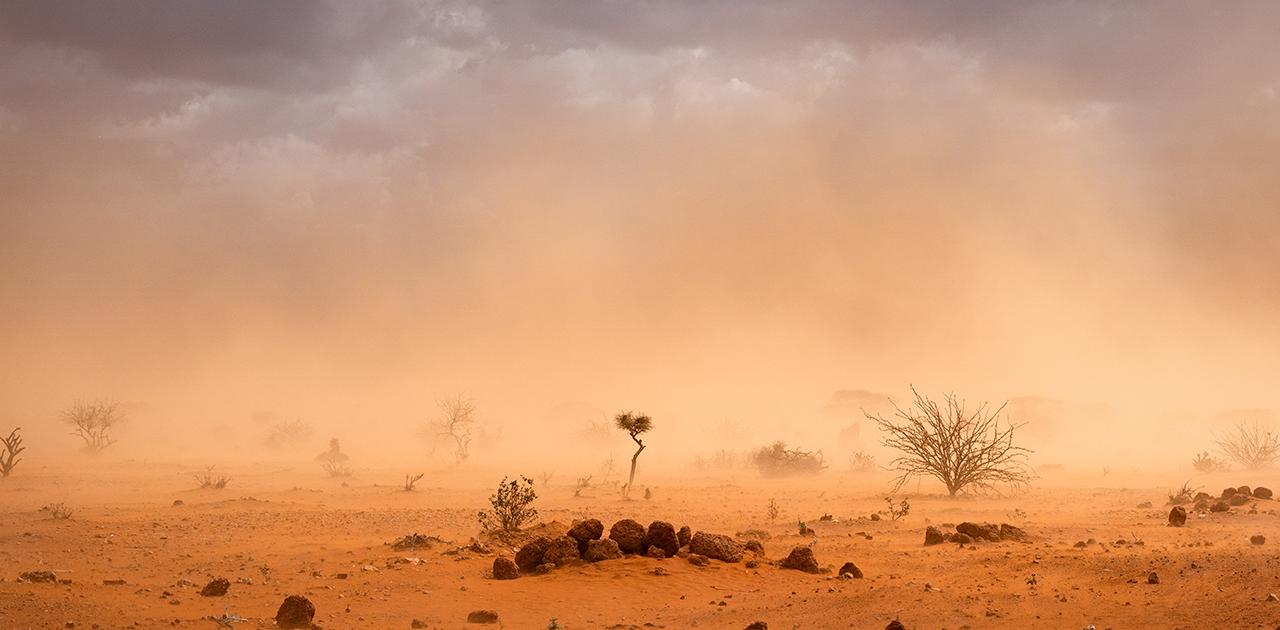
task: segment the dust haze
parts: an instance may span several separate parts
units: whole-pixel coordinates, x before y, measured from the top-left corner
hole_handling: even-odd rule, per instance
[[[880,441],[860,413],[920,391],[1009,404],[1037,450],[1032,463],[1099,468],[1182,467],[1208,438],[1238,416],[1270,422],[1278,364],[1280,267],[1280,50],[1273,37],[1280,10],[1274,3],[1126,5],[1103,3],[808,3],[785,8],[768,3],[657,3],[584,7],[561,3],[165,3],[4,3],[0,16],[0,416],[43,445],[31,461],[72,455],[79,445],[55,419],[74,400],[116,399],[130,412],[113,457],[159,460],[280,458],[262,446],[264,418],[301,419],[315,429],[308,457],[337,436],[358,459],[450,466],[450,456],[420,436],[442,399],[461,394],[473,399],[487,438],[474,444],[477,465],[548,467],[629,455],[625,434],[597,450],[581,446],[583,427],[627,410],[648,412],[657,425],[645,463],[675,474],[721,448],[749,449],[779,438],[845,460],[840,432],[861,422],[860,446],[876,452]],[[872,403],[848,405],[840,395],[861,390]]]

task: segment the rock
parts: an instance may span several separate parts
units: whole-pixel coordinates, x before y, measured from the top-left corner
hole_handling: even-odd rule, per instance
[[[985,540],[997,542],[1001,539],[999,526],[991,524],[980,524],[969,522],[963,522],[956,526],[957,532],[967,535],[975,540]]]
[[[467,623],[484,624],[491,624],[498,623],[499,619],[499,615],[495,611],[489,610],[474,610],[467,615]]]
[[[768,630],[768,624],[763,621],[756,621],[746,626],[745,630]]]
[[[609,538],[617,542],[620,550],[626,554],[637,554],[645,551],[644,542],[646,530],[640,523],[630,519],[625,519],[614,523],[610,530]]]
[[[680,545],[675,527],[670,523],[662,521],[653,521],[649,526],[643,543],[646,548],[656,547],[662,551],[666,557],[672,557],[679,551]]]
[[[1251,544],[1256,545],[1261,545],[1265,544],[1266,540],[1265,536],[1261,535],[1253,535],[1250,539]]]
[[[1159,575],[1154,571],[1149,573],[1147,577],[1147,583],[1150,584],[1155,585],[1160,583]]]
[[[648,548],[645,555],[648,557],[656,559],[664,559],[668,556],[662,549],[656,546],[651,545]]]
[[[1022,540],[1026,538],[1026,533],[1022,529],[1007,523],[1002,523],[999,528],[999,535],[1002,540]]]
[[[764,556],[764,550],[762,544],[756,540],[750,540],[743,543],[744,549],[750,551],[755,554],[760,556]]]
[[[184,501],[179,499],[178,500],[174,500],[172,504],[172,507],[180,507],[184,505],[185,505]]]
[[[553,540],[544,553],[542,560],[543,564],[553,564],[560,568],[581,560],[581,556],[578,547],[578,541],[568,536],[563,536]]]
[[[556,568],[556,565],[553,563],[543,563],[536,566],[534,572],[538,574],[545,574],[550,572]]]
[[[1232,506],[1239,506],[1247,504],[1249,502],[1251,495],[1248,495],[1237,493],[1227,499],[1227,503]]]
[[[1256,498],[1269,500],[1273,498],[1273,493],[1271,489],[1264,487],[1257,487],[1253,489],[1253,496]]]
[[[924,544],[926,546],[940,544],[947,541],[947,536],[940,530],[936,527],[932,526],[926,528]]]
[[[1226,512],[1230,509],[1226,501],[1218,500],[1211,505],[1209,509],[1212,512]]]
[[[1149,501],[1145,501],[1140,503],[1136,506],[1138,509],[1149,509],[1153,508],[1153,503]]]
[[[687,558],[690,563],[696,566],[703,567],[709,565],[710,561],[708,557],[697,553],[690,553]]]
[[[1197,500],[1194,505],[1194,509],[1200,512],[1208,510],[1210,506],[1209,500],[1205,500]]]
[[[906,630],[905,626],[901,622],[897,620],[892,620],[885,628],[885,630]]]
[[[499,556],[494,559],[492,567],[493,578],[499,580],[509,580],[519,578],[519,570],[515,561],[510,558],[503,556]]]
[[[1212,500],[1214,497],[1211,495],[1202,491],[1196,493],[1193,499],[1195,501],[1208,500]]]
[[[543,564],[543,558],[547,549],[551,546],[552,540],[544,536],[540,536],[530,541],[521,547],[516,554],[514,560],[520,571],[528,573],[534,571],[538,565]]]
[[[850,575],[857,580],[864,577],[863,572],[852,562],[846,562],[839,570],[838,575],[842,577],[846,575]]]
[[[871,521],[880,521],[882,517],[881,516],[880,514],[876,513],[872,513],[869,517]]]
[[[589,541],[600,539],[603,534],[603,523],[597,519],[584,519],[586,520],[575,521],[567,533],[567,535],[577,541],[581,553],[585,553],[588,547]]]
[[[411,621],[411,629],[425,629],[429,627],[426,621],[421,620],[416,618]]]
[[[1169,526],[1177,527],[1181,527],[1185,525],[1187,517],[1186,509],[1180,506],[1177,506],[1172,508],[1168,516],[1168,522]]]
[[[962,545],[971,544],[975,541],[970,535],[958,532],[948,537],[948,541],[954,543]]]
[[[606,538],[602,539],[594,540],[588,542],[588,547],[583,558],[589,562],[598,562],[607,560],[623,558],[623,555],[616,541]]]
[[[725,535],[697,532],[692,537],[689,548],[692,553],[723,561],[735,563],[741,561],[741,548],[737,542]]]
[[[1220,498],[1226,499],[1233,495],[1237,493],[1237,489],[1233,487],[1229,487],[1224,489],[1221,493]]]
[[[203,587],[199,594],[205,597],[218,597],[223,596],[228,592],[230,585],[230,581],[223,577],[217,577]]]
[[[809,573],[817,573],[821,570],[811,548],[807,546],[801,545],[793,548],[786,559],[783,560],[780,565],[783,568],[803,571]]]
[[[1274,593],[1269,593],[1266,599],[1267,602],[1275,602],[1280,601],[1280,596]]]
[[[274,617],[278,628],[287,629],[310,629],[316,612],[314,606],[306,597],[298,595],[289,595],[282,603]]]
[[[1242,485],[1236,489],[1237,494],[1241,494],[1247,496],[1252,496],[1252,489],[1246,485]]]
[[[31,571],[21,573],[18,578],[20,582],[39,583],[56,583],[57,579],[56,575],[50,571]]]
[[[677,533],[677,539],[680,547],[687,547],[689,544],[692,536],[692,532],[690,527],[686,525],[680,528]]]

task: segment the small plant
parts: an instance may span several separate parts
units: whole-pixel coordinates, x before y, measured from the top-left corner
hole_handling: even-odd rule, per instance
[[[213,471],[215,467],[211,465],[207,467],[203,473],[197,473],[193,475],[200,489],[224,489],[231,480],[224,475],[215,475]]]
[[[639,436],[651,430],[653,425],[650,417],[643,414],[634,414],[630,411],[616,416],[615,421],[617,428],[625,431],[638,446],[631,460],[630,474],[628,482],[623,489],[624,497],[633,487],[638,458],[646,447]]]
[[[767,508],[767,515],[770,521],[776,521],[776,520],[780,514],[780,507],[776,500],[771,498],[769,501]]]
[[[582,492],[591,487],[591,482],[592,476],[582,477],[577,479],[573,495],[575,497],[581,497]]]
[[[564,630],[564,627],[559,624],[556,618],[552,618],[549,622],[548,627],[547,625],[547,630]]]
[[[802,475],[816,475],[826,468],[821,451],[813,452],[789,448],[785,442],[777,441],[756,451],[752,454],[752,463],[763,477],[784,477]]]
[[[537,510],[531,506],[537,496],[534,487],[533,480],[527,477],[511,479],[504,477],[497,490],[489,499],[491,509],[478,512],[478,520],[484,530],[510,532],[517,531],[525,524],[537,519]]]
[[[349,460],[349,456],[341,452],[339,440],[333,437],[330,441],[328,450],[318,455],[315,459],[328,474],[332,477],[349,477],[353,474],[346,462]]]
[[[44,506],[39,510],[49,514],[51,518],[58,520],[69,520],[72,516],[72,511],[63,501],[58,503],[50,504]]]
[[[1216,440],[1219,449],[1231,460],[1250,470],[1258,470],[1270,467],[1280,460],[1280,437],[1268,430],[1264,429],[1256,422],[1251,425],[1239,421],[1227,434]]]
[[[1187,504],[1192,502],[1196,493],[1199,491],[1200,487],[1191,487],[1188,480],[1179,490],[1168,493],[1168,505],[1174,506]]]
[[[1193,468],[1198,472],[1205,473],[1224,472],[1230,469],[1227,463],[1220,459],[1213,457],[1207,451],[1199,454],[1192,461]]]
[[[25,449],[22,443],[22,438],[20,434],[21,428],[14,428],[7,438],[0,438],[3,449],[0,453],[0,477],[8,477],[21,459],[17,458]]]
[[[81,438],[84,443],[84,450],[91,454],[99,453],[117,442],[110,435],[111,429],[125,421],[126,417],[119,407],[118,403],[98,401],[91,403],[76,403],[61,412],[59,420],[73,427],[72,434]]]
[[[908,499],[903,498],[896,506],[892,497],[885,497],[886,507],[887,508],[880,513],[889,516],[891,520],[895,521],[909,514],[910,510],[910,505]]]
[[[799,536],[812,536],[816,535],[816,532],[807,526],[807,523],[801,520],[797,521]]]
[[[551,488],[551,482],[553,477],[553,473],[544,472],[540,475],[541,479],[542,487],[547,488]]]
[[[416,475],[406,474],[403,489],[406,492],[411,492],[415,490],[415,484],[424,476],[423,472]]]
[[[849,465],[849,471],[856,473],[864,473],[874,471],[876,467],[874,456],[870,455],[863,451],[858,451],[851,454]]]

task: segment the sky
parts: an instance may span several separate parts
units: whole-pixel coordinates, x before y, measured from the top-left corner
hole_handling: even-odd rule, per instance
[[[657,424],[703,426],[728,418],[802,436],[837,390],[865,390],[906,399],[910,385],[985,401],[1034,396],[1113,409],[1141,432],[1168,418],[1206,418],[1225,409],[1273,407],[1280,352],[1280,4],[1268,1],[1131,3],[1071,1],[527,2],[53,2],[8,0],[0,12],[0,418],[47,424],[68,401],[106,397],[128,402],[152,426],[236,426],[262,411],[399,434],[434,414],[435,400],[459,392],[476,398],[482,416],[511,433],[556,423],[556,409],[648,410]]]

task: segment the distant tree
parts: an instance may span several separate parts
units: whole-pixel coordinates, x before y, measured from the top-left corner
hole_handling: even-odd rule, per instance
[[[1280,436],[1261,427],[1256,421],[1250,425],[1242,421],[1235,424],[1229,433],[1216,440],[1218,446],[1225,456],[1249,470],[1256,470],[1270,467],[1280,460]]]
[[[25,449],[22,443],[22,438],[20,434],[21,428],[14,428],[7,438],[0,438],[0,444],[4,445],[0,453],[0,477],[9,477],[14,468],[20,460],[18,457]]]
[[[615,416],[615,423],[618,428],[628,433],[630,437],[639,447],[632,456],[628,483],[625,489],[628,493],[633,486],[637,465],[637,460],[641,453],[646,447],[639,436],[652,429],[652,419],[645,414],[635,414],[627,412]]]
[[[469,457],[469,449],[476,421],[475,417],[476,407],[472,399],[459,395],[438,402],[441,413],[441,417],[431,423],[430,429],[435,438],[452,442],[454,449],[455,461],[459,464],[466,462]]]
[[[59,420],[72,426],[72,434],[82,438],[86,452],[93,454],[99,453],[117,441],[109,435],[113,428],[126,420],[126,416],[120,409],[118,403],[112,402],[99,401],[90,403],[76,403],[61,412]]]
[[[352,473],[347,463],[350,457],[341,451],[340,442],[336,437],[330,440],[328,450],[315,457],[315,461],[319,463],[326,472],[332,477],[350,477]]]
[[[1020,487],[1029,483],[1031,476],[1025,464],[1027,449],[1013,444],[1014,431],[1022,425],[1007,423],[1001,427],[999,420],[1004,406],[990,411],[985,403],[970,411],[956,395],[947,395],[942,406],[912,389],[914,397],[913,406],[905,409],[894,403],[895,417],[886,419],[882,415],[867,413],[867,418],[876,422],[885,435],[884,444],[900,451],[902,455],[890,462],[890,469],[900,472],[894,490],[899,489],[909,478],[917,476],[932,476],[943,482],[952,498],[966,488],[990,489],[997,485]]]

